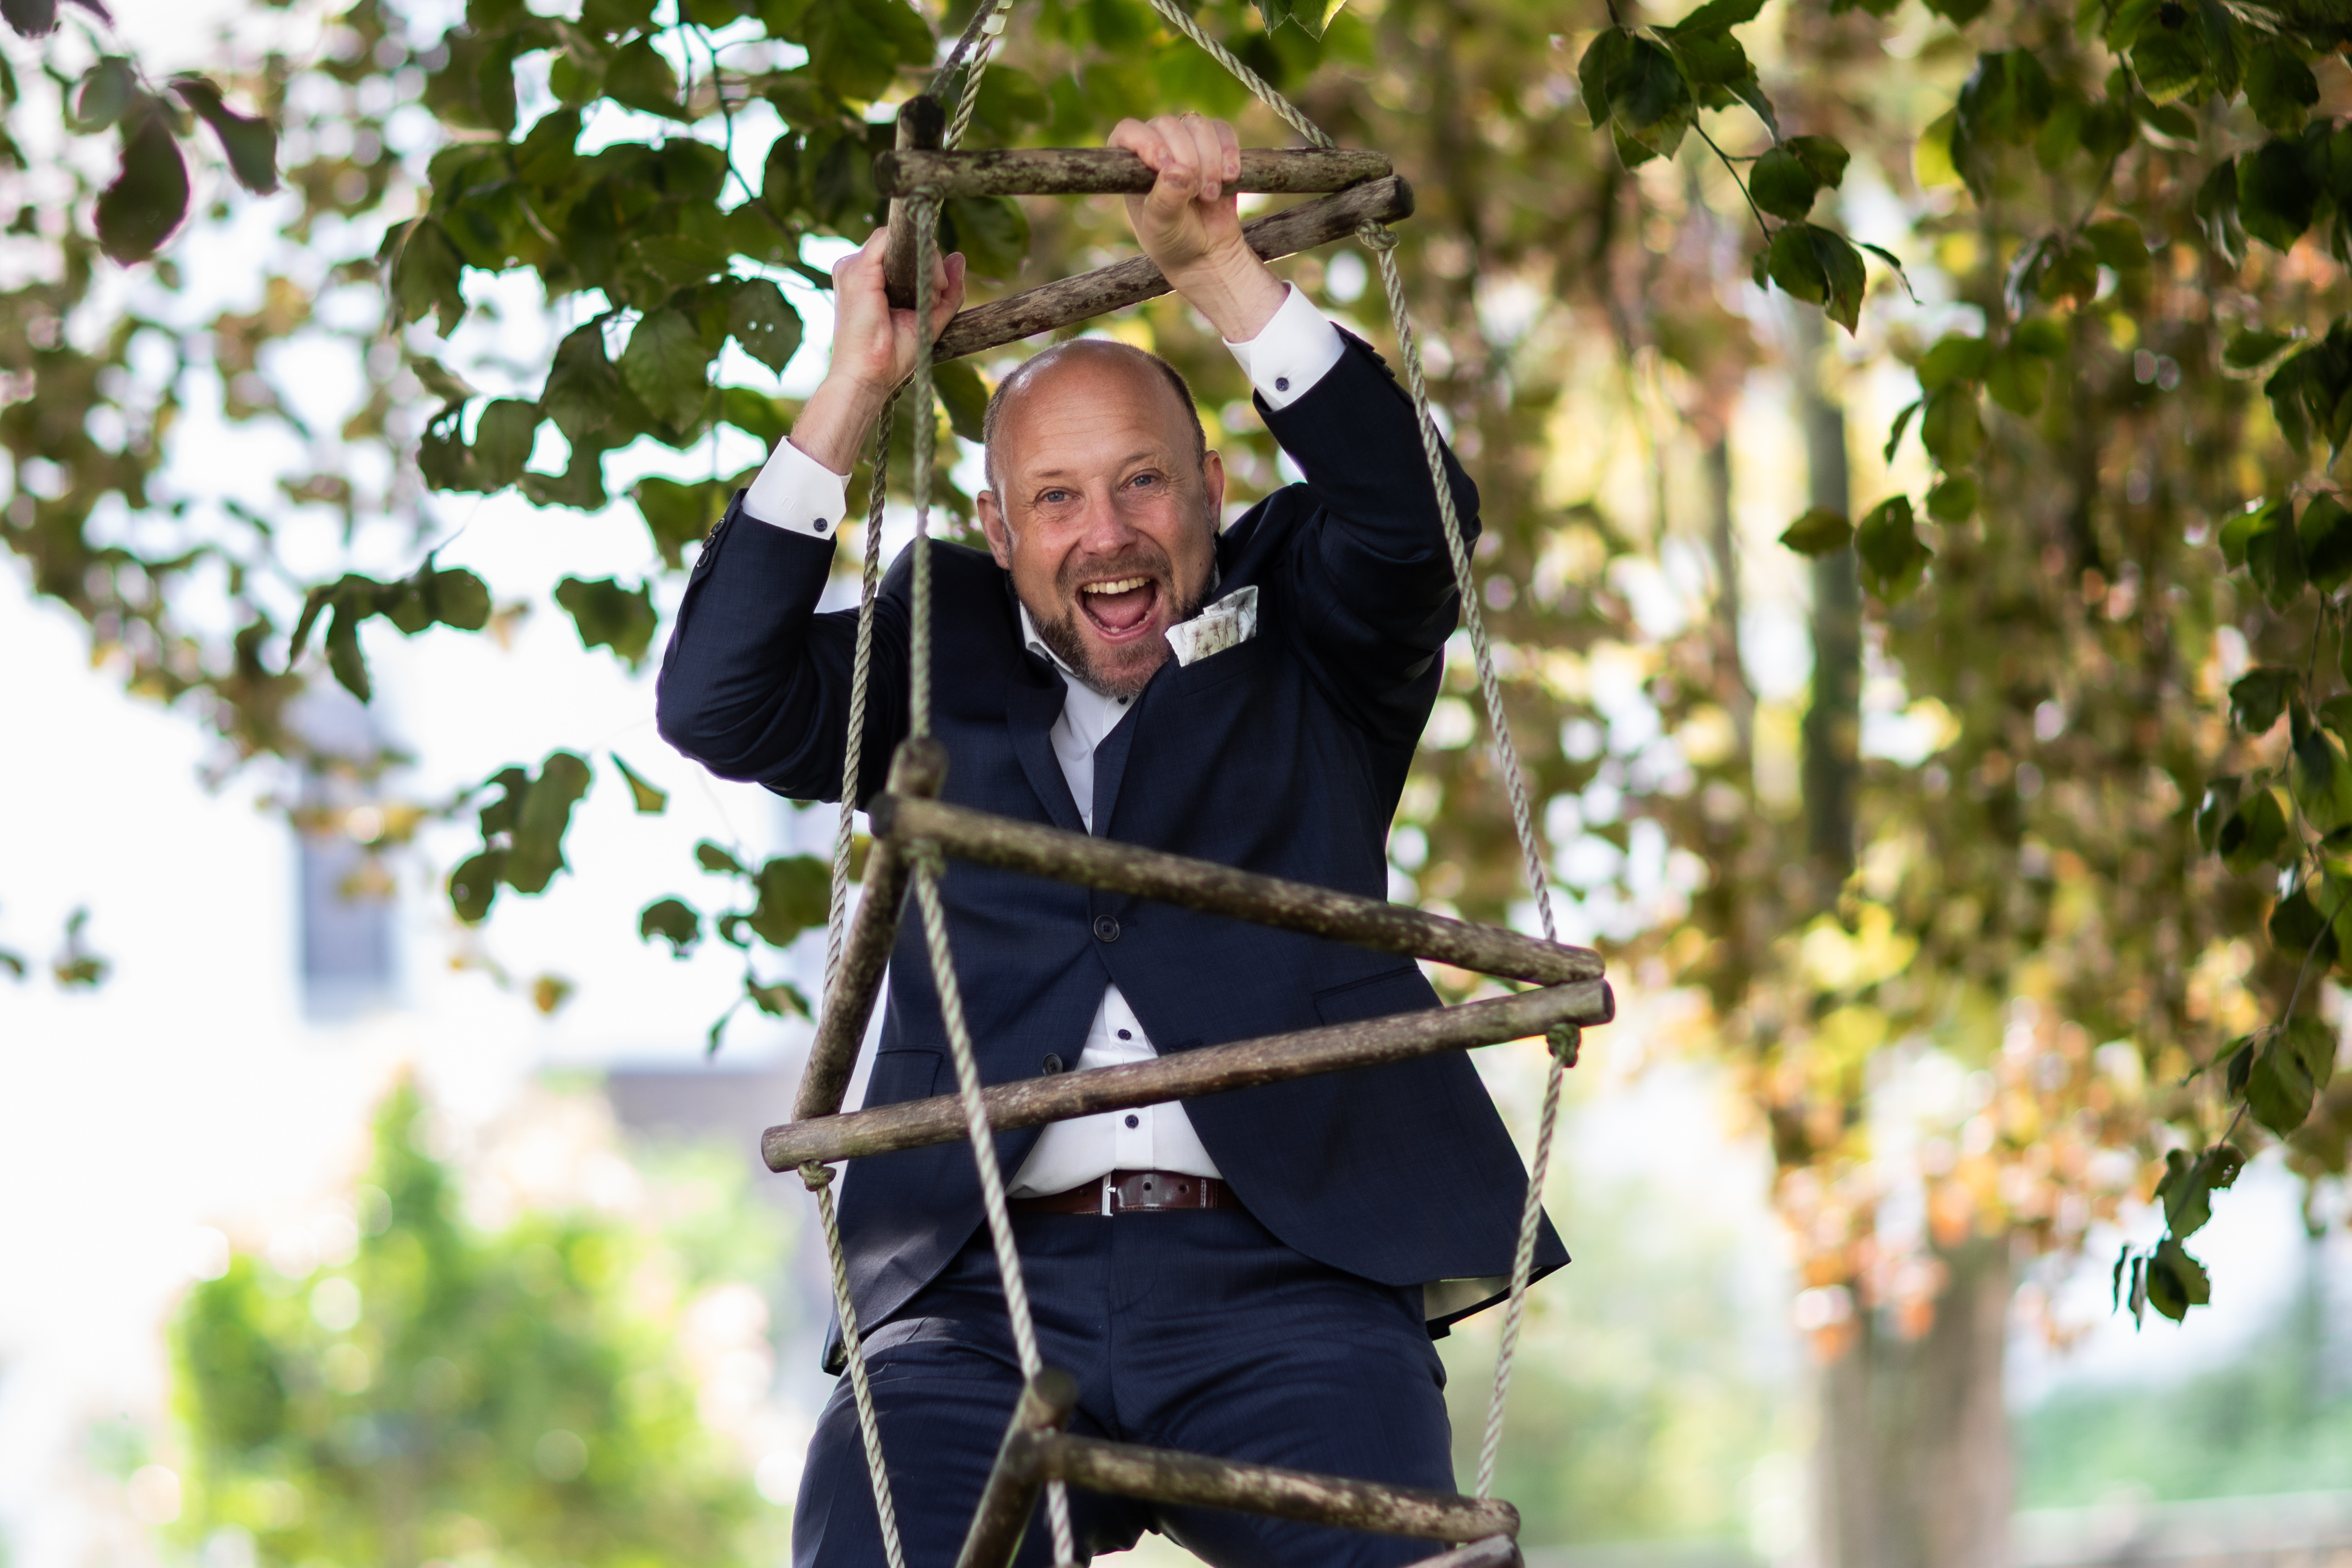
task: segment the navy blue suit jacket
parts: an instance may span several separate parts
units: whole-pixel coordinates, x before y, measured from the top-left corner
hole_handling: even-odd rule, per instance
[[[1219,593],[1259,587],[1257,636],[1185,667],[1165,664],[1097,752],[1094,821],[1102,836],[1377,899],[1387,896],[1386,834],[1438,686],[1458,600],[1410,402],[1370,348],[1351,339],[1340,362],[1288,408],[1259,411],[1307,478],[1256,504],[1218,539]],[[955,957],[984,1082],[1010,1081],[1076,1058],[1107,983],[1116,983],[1161,1053],[1430,1007],[1438,998],[1415,965],[1396,956],[953,861],[942,882]],[[1452,1054],[1195,1099],[1186,1108],[1202,1142],[1247,1208],[1284,1243],[1321,1262],[1395,1287],[1508,1273],[1527,1176],[1517,1152],[1466,1055]],[[815,614],[835,546],[742,517],[739,496],[697,560],[659,678],[659,728],[670,743],[723,777],[756,780],[793,799],[839,799],[856,614]],[[1085,831],[1047,737],[1066,694],[1059,671],[1024,648],[1010,578],[985,552],[935,543],[934,729],[950,753],[945,800],[1014,818]],[[862,1160],[845,1187],[840,1217],[860,1321],[878,1326],[944,1268],[982,1221],[971,1151],[954,1142]],[[866,1103],[877,1106],[954,1089],[928,956],[910,905],[890,967],[890,994]],[[881,789],[893,746],[908,733],[909,559],[887,574],[877,604],[860,799]],[[1041,1135],[1034,1127],[997,1137],[1008,1180]],[[1448,457],[1465,527],[1475,529],[1475,489]],[[1537,1258],[1546,1272],[1567,1258],[1547,1223]]]

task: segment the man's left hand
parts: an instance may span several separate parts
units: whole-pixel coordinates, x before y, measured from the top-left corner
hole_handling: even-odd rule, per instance
[[[1255,337],[1280,306],[1287,292],[1244,239],[1231,182],[1240,174],[1239,144],[1230,123],[1189,113],[1141,121],[1123,119],[1112,131],[1108,144],[1135,153],[1157,176],[1150,193],[1126,197],[1127,210],[1141,247],[1181,294],[1229,341],[1245,342]]]

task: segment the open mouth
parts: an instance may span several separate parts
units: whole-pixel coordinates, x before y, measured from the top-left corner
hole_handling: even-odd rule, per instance
[[[1114,643],[1139,637],[1151,626],[1160,595],[1157,581],[1149,575],[1132,575],[1085,584],[1078,589],[1078,606],[1100,637]]]

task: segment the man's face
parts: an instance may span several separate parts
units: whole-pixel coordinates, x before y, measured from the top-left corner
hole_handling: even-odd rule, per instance
[[[1014,588],[1051,648],[1094,689],[1122,698],[1139,693],[1171,653],[1164,633],[1197,613],[1213,571],[1214,520],[1223,502],[1224,473],[1214,451],[1196,464],[1190,415],[1162,374],[1129,357],[1075,346],[1018,386],[998,426],[994,489],[979,496],[979,513],[996,561],[1012,574]]]

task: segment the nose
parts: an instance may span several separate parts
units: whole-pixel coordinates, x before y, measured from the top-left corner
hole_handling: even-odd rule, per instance
[[[1110,555],[1128,547],[1139,534],[1117,503],[1110,489],[1088,489],[1077,542],[1079,549],[1090,555]]]

